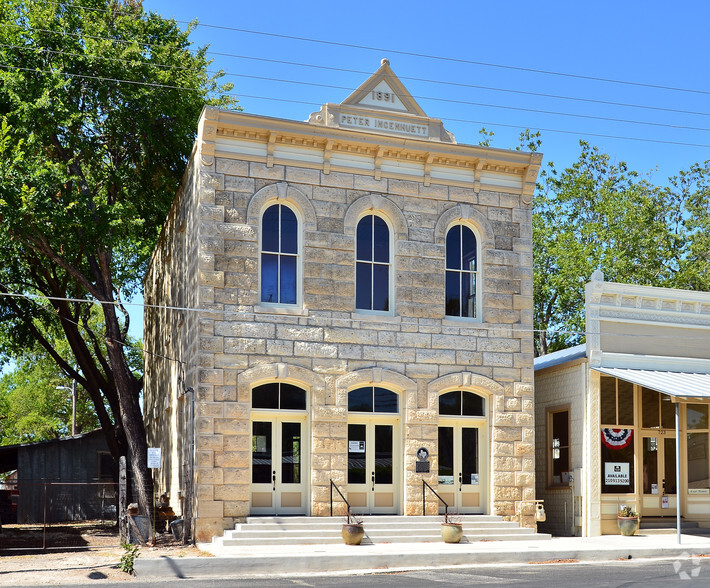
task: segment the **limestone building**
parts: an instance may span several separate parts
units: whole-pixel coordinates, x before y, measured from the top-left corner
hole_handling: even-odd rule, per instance
[[[421,514],[424,480],[458,512],[499,514],[533,525],[534,453],[531,202],[541,155],[459,144],[438,119],[428,117],[383,59],[382,66],[341,104],[326,104],[305,123],[207,108],[200,119],[197,141],[180,190],[176,196],[145,279],[146,419],[150,445],[163,449],[157,492],[168,492],[175,507],[180,502],[198,540],[206,540],[251,514],[330,515],[331,480],[359,513]],[[428,515],[437,512],[437,499],[426,493]]]

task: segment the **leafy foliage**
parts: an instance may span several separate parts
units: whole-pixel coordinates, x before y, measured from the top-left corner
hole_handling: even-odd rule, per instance
[[[669,180],[668,186],[655,185],[622,162],[616,163],[598,149],[582,141],[579,158],[573,165],[559,172],[552,163],[540,174],[534,205],[533,228],[534,252],[534,318],[536,333],[536,354],[540,355],[576,344],[584,341],[584,286],[596,269],[602,270],[606,280],[633,284],[693,289],[710,289],[708,226],[710,161],[703,166],[697,165]]]
[[[142,511],[148,511],[151,482],[145,462],[146,442],[139,402],[143,378],[130,367],[129,317],[121,302],[141,289],[141,278],[192,149],[199,116],[205,104],[232,106],[229,89],[207,74],[206,48],[191,50],[188,31],[182,31],[175,22],[144,11],[139,1],[95,0],[56,3],[25,0],[0,0],[0,217],[0,358],[22,357],[41,348],[67,377],[76,380],[91,398],[113,456],[132,454]],[[60,353],[53,342],[64,339],[71,353]]]

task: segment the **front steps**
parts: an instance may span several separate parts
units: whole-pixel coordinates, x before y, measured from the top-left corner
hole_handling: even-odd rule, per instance
[[[341,529],[345,517],[308,517],[302,516],[278,517],[248,517],[247,523],[237,524],[234,530],[227,530],[222,537],[213,538],[213,545],[227,548],[241,546],[342,544]],[[443,519],[438,516],[388,516],[379,515],[362,517],[365,533],[364,544],[441,542],[440,526]],[[548,540],[551,535],[536,533],[534,529],[522,528],[515,522],[505,521],[500,516],[482,515],[467,515],[456,517],[463,525],[464,536],[461,543],[483,541]]]
[[[638,534],[650,535],[667,534],[677,534],[677,518],[673,516],[671,517],[642,517],[640,522]],[[691,521],[681,518],[681,534],[686,535],[710,536],[710,528],[703,527],[697,522]]]

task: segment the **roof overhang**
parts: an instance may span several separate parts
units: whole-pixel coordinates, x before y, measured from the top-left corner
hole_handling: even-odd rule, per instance
[[[621,379],[668,395],[678,402],[686,401],[693,402],[706,400],[710,402],[710,373],[685,372],[613,367],[591,367],[594,371]]]

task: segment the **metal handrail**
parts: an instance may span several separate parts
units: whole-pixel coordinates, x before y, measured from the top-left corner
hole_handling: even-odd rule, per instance
[[[432,487],[424,480],[422,480],[423,485],[423,489],[422,493],[423,495],[423,509],[422,511],[424,516],[426,516],[426,488],[428,487],[445,507],[445,520],[448,520],[448,505]]]
[[[351,524],[351,517],[352,519],[351,511],[351,507],[349,503],[342,493],[330,478],[330,516],[333,517],[333,489],[334,487],[347,507],[347,518],[348,524]]]

